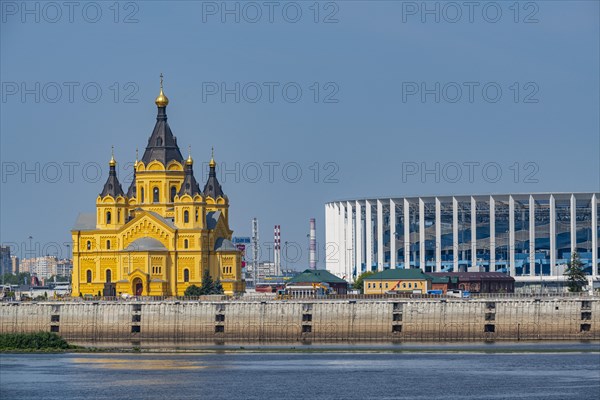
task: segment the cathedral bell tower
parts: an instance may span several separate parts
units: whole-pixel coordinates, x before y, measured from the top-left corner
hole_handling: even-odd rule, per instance
[[[215,159],[211,158],[209,176],[202,190],[194,175],[191,152],[185,161],[167,121],[166,108],[170,101],[164,93],[161,74],[160,92],[155,101],[157,108],[156,122],[141,159],[138,159],[137,150],[132,183],[125,194],[118,179],[114,151],[109,162],[109,175],[96,201],[96,213],[81,213],[72,229],[73,253],[72,291],[75,295],[116,296],[122,295],[145,296],[183,296],[191,285],[201,286],[203,277],[206,272],[215,280],[220,280],[224,293],[229,295],[244,292],[245,286],[241,270],[241,253],[231,241],[233,233],[228,224],[229,202],[217,178]]]
[[[127,216],[127,200],[117,176],[116,169],[117,162],[114,157],[114,146],[109,164],[109,175],[101,193],[99,195],[96,202],[97,213],[96,224],[97,228],[102,229],[117,229],[125,224]]]
[[[161,74],[160,92],[155,101],[157,108],[157,114],[155,126],[149,139],[141,160],[135,164],[135,178],[128,192],[135,192],[135,205],[139,208],[156,212],[164,217],[173,218],[173,205],[176,195],[179,191],[185,177],[184,166],[184,160],[177,143],[177,139],[173,134],[167,120],[166,107],[170,103],[163,90],[163,79]]]

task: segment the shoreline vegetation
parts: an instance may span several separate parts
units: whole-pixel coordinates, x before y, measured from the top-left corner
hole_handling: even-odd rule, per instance
[[[8,333],[0,334],[0,353],[161,353],[165,354],[172,353],[317,353],[479,353],[484,354],[497,353],[600,353],[600,341],[590,341],[512,342],[499,341],[491,342],[430,342],[374,343],[370,345],[362,343],[333,344],[329,343],[297,343],[264,345],[248,344],[221,344],[198,346],[152,346],[147,347],[135,346],[93,347],[78,346],[70,344],[59,335],[48,332],[38,332],[34,333]]]
[[[47,332],[37,332],[33,333],[4,333],[0,334],[0,352],[63,352],[81,349],[81,347],[72,345],[55,333]]]

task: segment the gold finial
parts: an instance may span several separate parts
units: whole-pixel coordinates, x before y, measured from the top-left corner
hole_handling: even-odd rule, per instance
[[[191,156],[191,145],[188,145],[188,160],[187,158],[186,162],[188,165],[192,165],[193,164],[193,160]]]
[[[136,168],[138,164],[138,148],[136,148],[136,156],[134,164],[134,168]]]
[[[216,163],[214,159],[214,147],[212,147],[211,150],[211,159],[209,165],[212,169],[213,168],[216,166]]]
[[[158,96],[155,101],[155,104],[159,107],[165,107],[167,106],[169,102],[168,98],[164,95],[163,90],[163,75],[161,72],[160,77],[160,92]]]
[[[111,158],[109,162],[109,166],[113,167],[116,166],[116,162],[114,158],[114,146],[115,145],[111,146]]]

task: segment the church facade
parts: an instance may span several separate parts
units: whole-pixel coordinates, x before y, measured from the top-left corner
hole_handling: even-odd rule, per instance
[[[125,193],[117,177],[114,155],[109,162],[109,176],[96,201],[96,214],[80,214],[72,231],[73,255],[72,294],[115,296],[127,294],[141,296],[182,296],[189,285],[200,286],[206,271],[214,280],[219,279],[227,295],[244,292],[245,286],[241,271],[241,254],[231,241],[232,231],[229,227],[229,201],[217,179],[215,158],[211,158],[209,175],[202,190],[194,176],[191,154],[185,160],[167,121],[166,107],[169,101],[163,92],[161,77],[160,95],[156,98],[157,112],[156,123],[141,160],[135,160],[133,181]]]

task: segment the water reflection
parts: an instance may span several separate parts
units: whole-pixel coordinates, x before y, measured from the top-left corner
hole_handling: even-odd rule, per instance
[[[102,400],[128,398],[151,399],[265,399],[275,397],[294,399],[466,399],[510,399],[543,400],[596,399],[600,390],[600,355],[597,343],[573,343],[569,344],[484,345],[428,346],[426,351],[418,351],[419,347],[409,345],[410,352],[395,352],[377,347],[356,352],[337,350],[318,352],[239,352],[170,353],[60,354],[5,354],[0,357],[0,398],[29,400],[50,399]]]
[[[73,364],[80,364],[98,369],[125,370],[195,370],[209,368],[207,365],[202,365],[195,361],[178,359],[177,360],[159,359],[155,356],[150,359],[146,359],[142,357],[124,358],[116,358],[119,356],[113,356],[109,358],[84,357],[74,358],[70,360]]]

